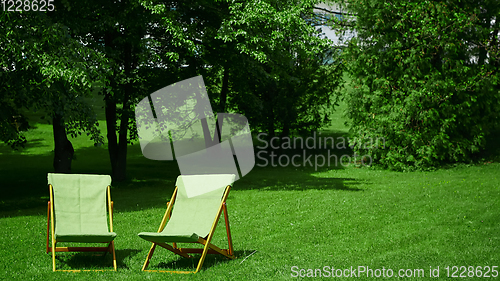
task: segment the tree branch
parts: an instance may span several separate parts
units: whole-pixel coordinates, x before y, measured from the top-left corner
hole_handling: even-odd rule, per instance
[[[334,11],[327,9],[315,6],[314,9],[315,9],[329,13],[334,14],[340,15],[357,16],[357,14],[355,14],[340,12]]]

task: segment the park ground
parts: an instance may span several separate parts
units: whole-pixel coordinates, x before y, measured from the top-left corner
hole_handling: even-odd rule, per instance
[[[247,176],[236,182],[228,198],[229,217],[237,260],[228,260],[222,257],[208,257],[201,272],[193,276],[140,272],[150,244],[136,236],[140,231],[156,231],[174,188],[175,180],[179,173],[176,163],[171,161],[162,162],[145,159],[142,155],[138,144],[131,145],[129,149],[127,182],[113,183],[111,195],[115,207],[114,230],[118,235],[115,241],[118,266],[118,272],[84,272],[78,273],[52,272],[50,254],[45,254],[48,191],[46,177],[52,171],[53,145],[51,126],[42,120],[38,120],[26,135],[28,143],[25,149],[13,151],[5,145],[0,147],[0,177],[2,181],[2,194],[0,198],[0,279],[11,280],[163,280],[283,280],[313,273],[326,279],[333,273],[352,274],[351,269],[366,269],[367,273],[354,272],[359,280],[371,280],[378,274],[405,274],[409,280],[427,280],[438,272],[441,280],[449,275],[473,277],[488,274],[492,280],[500,266],[500,163],[488,162],[472,165],[458,165],[432,171],[403,173],[356,166],[333,166],[316,169],[309,167],[255,167]],[[73,173],[110,174],[110,167],[106,146],[95,147],[85,135],[72,139],[76,156],[72,168]],[[111,256],[93,256],[86,253],[58,253],[57,268],[62,269],[111,269]],[[188,260],[158,248],[150,264],[150,269],[192,269],[198,260]],[[347,132],[339,110],[333,122],[323,133],[339,136]],[[226,246],[224,225],[220,222],[214,240],[215,245]],[[348,151],[335,151],[340,154]]]

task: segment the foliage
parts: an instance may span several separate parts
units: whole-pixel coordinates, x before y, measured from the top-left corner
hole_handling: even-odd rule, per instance
[[[347,115],[349,123],[356,138],[355,151],[361,155],[368,154],[384,166],[400,170],[431,167],[442,163],[471,161],[485,146],[485,136],[499,127],[500,105],[499,65],[498,34],[500,23],[498,16],[500,8],[495,1],[422,1],[418,2],[398,1],[353,1],[344,3],[349,11],[357,15],[347,25],[354,25],[358,36],[351,41],[344,55],[352,81],[350,86],[352,90],[347,92],[345,98],[348,106]]]
[[[237,111],[248,117],[253,131],[267,131],[272,136],[277,132],[285,134],[316,130],[327,122],[329,109],[335,104],[335,96],[333,92],[339,82],[341,66],[337,65],[323,65],[323,55],[333,48],[331,40],[319,38],[317,31],[308,19],[311,17],[312,8],[316,1],[253,1],[245,2],[219,1],[215,2],[199,0],[193,3],[156,1],[150,1],[142,3],[149,9],[161,16],[161,25],[166,30],[165,35],[172,42],[160,41],[155,37],[153,46],[160,46],[164,49],[168,48],[170,52],[162,55],[183,64],[179,71],[171,68],[168,73],[175,73],[180,79],[203,74],[214,112]]]
[[[27,128],[27,121],[21,108],[37,111],[41,111],[51,116],[57,115],[62,116],[66,120],[70,134],[74,135],[86,132],[96,142],[102,142],[94,112],[83,97],[90,95],[92,81],[97,80],[100,74],[94,66],[95,62],[103,59],[70,37],[65,26],[53,22],[45,13],[2,13],[0,24],[5,31],[0,38],[0,45],[3,51],[0,57],[0,74],[3,83],[0,94],[2,115],[0,129],[1,141],[16,143],[25,138],[18,132]],[[12,123],[12,116],[22,121],[23,126],[18,127],[18,122]],[[16,125],[15,131],[12,125]]]
[[[78,101],[81,94],[96,85],[89,82],[89,72],[96,71],[101,81],[100,85],[105,103],[108,144],[113,176],[118,180],[125,178],[127,146],[136,136],[133,110],[136,103],[146,95],[173,82],[200,74],[204,75],[208,85],[211,101],[216,112],[238,111],[249,117],[252,129],[268,131],[272,136],[277,132],[284,134],[315,130],[327,122],[328,108],[336,102],[333,92],[338,83],[340,67],[323,65],[323,55],[329,52],[332,47],[330,40],[318,38],[318,33],[309,20],[315,1],[255,1],[244,3],[199,0],[186,3],[181,1],[99,1],[95,0],[82,2],[63,1],[56,7],[56,11],[45,16],[45,20],[61,30],[55,43],[59,46],[59,57],[47,56],[42,78],[34,81],[40,85],[47,81],[43,77],[50,77],[57,85],[52,88],[54,92],[41,92],[39,96],[50,95],[58,98],[46,101],[58,111],[71,112],[74,104],[67,101]],[[87,123],[77,121],[82,115],[75,114],[75,125]],[[66,72],[62,65],[71,67],[76,73]],[[66,79],[75,79],[83,83],[77,84]],[[56,93],[64,89],[64,97]],[[57,76],[65,78],[60,81],[54,80]],[[69,125],[70,133],[74,127]]]
[[[105,63],[95,61],[98,68],[103,70],[105,78],[100,89],[100,93],[105,102],[105,109],[107,132],[107,139],[113,179],[118,181],[126,178],[127,145],[136,137],[134,123],[129,121],[134,119],[133,106],[144,96],[150,93],[146,74],[149,69],[164,65],[158,58],[166,49],[157,54],[153,52],[162,47],[155,43],[157,36],[162,37],[165,31],[158,28],[159,16],[151,13],[141,5],[140,1],[81,1],[79,2],[63,2],[52,16],[54,20],[67,26],[71,37],[81,42],[94,52],[105,58]]]
[[[228,100],[234,110],[244,113],[249,119],[253,130],[265,131],[271,136],[278,132],[285,135],[316,130],[328,122],[328,109],[336,104],[334,92],[340,80],[341,65],[323,65],[324,57],[334,46],[330,40],[320,37],[318,32],[308,19],[312,17],[312,9],[316,1],[249,1],[245,2],[232,3],[230,7],[230,15],[222,24],[217,38],[234,45],[238,55],[233,67],[239,70],[232,73],[232,90]]]

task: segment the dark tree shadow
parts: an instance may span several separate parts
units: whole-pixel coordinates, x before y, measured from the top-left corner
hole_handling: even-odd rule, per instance
[[[47,183],[47,174],[53,171],[52,165],[53,157],[52,152],[42,155],[26,155],[14,154],[2,155],[0,177],[3,181],[2,187],[2,196],[0,200],[0,217],[6,217],[24,215],[40,215],[46,213],[47,203],[49,197]],[[129,146],[127,169],[128,179],[122,182],[112,182],[111,198],[115,203],[115,212],[137,211],[148,208],[163,208],[173,193],[176,179],[180,173],[176,161],[156,161],[143,158],[139,144]],[[277,190],[290,191],[314,189],[325,190],[362,191],[357,185],[367,183],[351,178],[341,178],[317,176],[317,173],[344,168],[342,166],[322,167],[295,167],[291,165],[284,167],[260,167],[256,165],[253,170],[235,183],[233,190],[251,190],[256,189],[273,191]],[[76,150],[77,159],[72,162],[72,173],[93,174],[110,174],[111,171],[106,147],[88,147]],[[286,151],[293,154],[297,151]]]
[[[50,146],[46,145],[45,140],[41,138],[36,138],[38,139],[31,139],[27,142],[21,147],[14,149],[5,144],[1,144],[0,149],[0,155],[1,153],[3,159],[4,154],[5,155],[19,155],[23,150],[33,148],[49,147]]]
[[[258,168],[258,167],[253,170],[245,177],[239,180],[235,183],[234,190],[250,190],[254,189],[275,191],[273,190],[290,190],[288,191],[313,189],[322,190],[333,190],[356,191],[363,191],[355,185],[366,184],[366,182],[351,178],[319,177],[313,176],[311,172],[297,170],[290,168],[282,168],[278,167],[274,168]]]

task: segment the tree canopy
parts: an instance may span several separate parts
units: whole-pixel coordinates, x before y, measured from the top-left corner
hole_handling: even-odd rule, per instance
[[[3,141],[15,140],[19,135],[10,116],[16,116],[19,107],[49,110],[61,134],[63,151],[70,152],[72,147],[65,134],[86,130],[97,140],[99,135],[93,114],[81,99],[90,92],[99,89],[105,102],[108,147],[114,179],[119,180],[126,178],[126,164],[127,146],[136,136],[133,111],[136,103],[148,94],[171,83],[201,74],[205,78],[213,108],[219,112],[231,111],[245,114],[250,120],[252,129],[285,134],[317,129],[327,120],[328,107],[335,102],[333,91],[339,80],[340,66],[324,65],[324,55],[332,47],[330,40],[318,38],[318,32],[309,20],[315,1],[250,1],[243,3],[231,1],[150,1],[134,0],[122,1],[109,0],[77,2],[62,1],[56,5],[54,13],[19,13],[3,14],[1,23],[7,32],[0,43],[6,51],[2,56],[2,75],[5,79],[1,98],[5,101],[1,128]]]
[[[0,126],[0,135],[2,141],[10,143],[14,146],[20,145],[25,141],[21,131],[27,129],[27,121],[23,109],[45,112],[51,119],[56,130],[54,136],[56,144],[55,151],[54,168],[58,171],[67,171],[68,165],[71,161],[72,154],[63,156],[61,148],[67,144],[67,133],[74,135],[87,132],[95,142],[101,141],[100,133],[96,125],[96,118],[91,108],[84,99],[91,91],[93,83],[99,79],[100,73],[96,66],[103,58],[83,46],[68,34],[67,26],[52,21],[45,13],[27,13],[2,13],[0,20],[0,24],[4,32],[0,35],[0,44],[2,51],[0,58],[0,74],[2,82],[0,93],[0,109],[1,113]],[[58,164],[65,161],[64,168]],[[67,148],[72,151],[72,146]]]
[[[499,127],[500,100],[499,69],[500,60],[498,45],[500,8],[496,1],[421,1],[417,2],[399,1],[343,1],[345,9],[356,16],[337,24],[354,27],[357,33],[343,54],[352,80],[351,85],[352,91],[348,91],[345,97],[350,127],[356,138],[355,149],[359,155],[368,154],[384,166],[401,170],[432,167],[444,163],[470,161],[485,147],[486,136]]]

